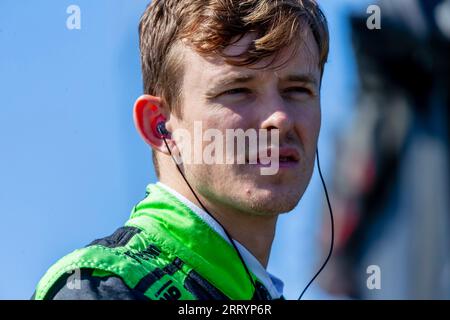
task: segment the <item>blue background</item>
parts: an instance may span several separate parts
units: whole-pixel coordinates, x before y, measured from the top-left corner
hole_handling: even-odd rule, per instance
[[[134,204],[144,197],[146,184],[157,181],[152,166],[150,148],[139,138],[132,121],[132,107],[135,100],[142,92],[138,42],[138,23],[148,1],[129,1],[107,0],[49,1],[1,0],[0,5],[0,231],[0,299],[29,299],[38,281],[52,264],[66,254],[112,232],[126,221]],[[345,128],[351,119],[356,79],[348,26],[346,18],[351,9],[365,13],[364,1],[320,1],[329,20],[331,36],[331,52],[323,83],[322,98],[323,121],[319,147],[325,179],[331,185],[331,165],[334,158],[334,137]],[[320,260],[318,231],[322,218],[323,194],[316,170],[308,190],[298,207],[291,213],[281,216],[268,270],[285,281],[285,294],[287,298],[296,298],[314,273]],[[67,7],[73,3],[81,8],[81,30],[70,30],[66,27]],[[328,298],[319,289],[314,288],[306,293],[305,298]]]

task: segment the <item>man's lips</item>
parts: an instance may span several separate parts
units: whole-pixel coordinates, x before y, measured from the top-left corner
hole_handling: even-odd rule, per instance
[[[283,147],[279,149],[279,157],[281,162],[283,158],[284,159],[287,161],[290,161],[297,162],[300,160],[300,156],[299,153],[296,148],[292,147]]]
[[[266,165],[266,163],[270,164],[271,160],[272,161],[278,160],[279,163],[297,163],[300,159],[300,155],[297,149],[298,148],[285,146],[278,149],[278,159],[272,159],[272,154],[274,150],[270,149],[267,149],[261,152],[263,156],[263,163],[261,163],[260,158],[260,153],[255,154],[251,157],[247,156],[246,159],[246,163],[250,165],[250,159],[255,159],[256,157],[257,163],[254,164]]]

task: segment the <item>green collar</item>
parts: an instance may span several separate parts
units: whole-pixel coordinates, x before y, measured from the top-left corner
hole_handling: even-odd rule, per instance
[[[147,197],[136,205],[130,218],[126,225],[137,227],[146,231],[161,249],[180,258],[202,276],[231,299],[252,299],[254,289],[242,264],[233,246],[226,241],[206,223],[173,195],[158,185],[150,184],[147,188]],[[255,281],[256,277],[252,274]]]

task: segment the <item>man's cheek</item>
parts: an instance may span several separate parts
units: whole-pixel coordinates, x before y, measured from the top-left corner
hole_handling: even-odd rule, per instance
[[[320,132],[321,126],[320,116],[315,115],[315,116],[310,117],[304,121],[299,125],[299,130],[301,133],[301,135],[303,142],[308,149],[313,148],[315,151]]]

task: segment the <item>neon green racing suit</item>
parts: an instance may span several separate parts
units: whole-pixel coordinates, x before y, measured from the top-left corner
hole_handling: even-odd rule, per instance
[[[134,207],[128,221],[111,236],[96,240],[86,247],[74,251],[61,259],[51,267],[37,285],[33,298],[38,300],[55,298],[55,294],[64,287],[70,274],[78,270],[83,274],[88,271],[90,276],[101,280],[110,277],[118,278],[125,288],[133,294],[131,297],[154,300],[237,300],[270,300],[271,296],[260,280],[252,272],[251,274],[256,284],[254,288],[234,248],[180,200],[160,186],[151,183],[147,188],[146,197]],[[97,296],[98,299],[118,298],[122,296]],[[83,300],[93,296],[77,296]]]

